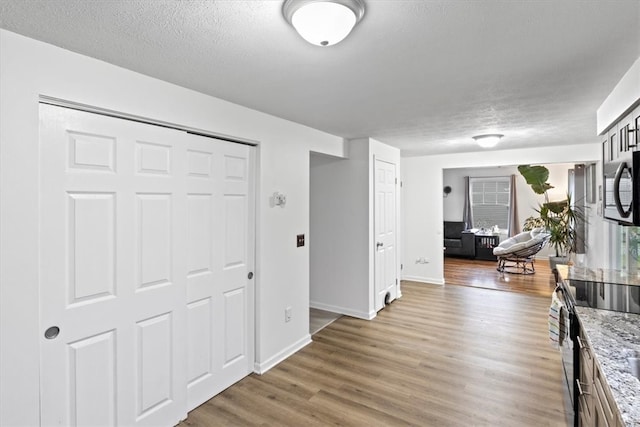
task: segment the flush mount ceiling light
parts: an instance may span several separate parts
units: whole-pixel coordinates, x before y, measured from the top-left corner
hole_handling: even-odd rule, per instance
[[[283,14],[286,19],[307,42],[320,46],[331,46],[343,40],[363,17],[365,10],[364,0],[286,0],[283,5]]]
[[[491,148],[496,146],[500,140],[504,135],[500,134],[487,134],[474,136],[472,138],[477,142],[480,147],[485,148]]]

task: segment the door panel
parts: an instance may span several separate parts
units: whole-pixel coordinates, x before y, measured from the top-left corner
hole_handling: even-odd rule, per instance
[[[98,193],[67,193],[68,201],[68,220],[69,238],[67,259],[69,263],[68,271],[69,277],[67,293],[69,297],[69,304],[90,303],[99,298],[114,296],[115,292],[115,244],[116,240],[115,231],[115,193],[102,194]]]
[[[183,185],[171,175],[185,168],[184,142],[186,133],[53,106],[41,105],[40,181],[41,224],[40,228],[41,374],[41,419],[43,425],[173,425],[186,415],[185,344],[186,313],[185,280],[175,273],[186,270],[184,251],[177,249],[186,244],[182,225],[186,222]],[[55,325],[60,331],[56,338],[46,339],[43,332]]]
[[[226,223],[225,232],[225,259],[224,268],[227,269],[246,265],[246,222],[247,218],[246,211],[246,196],[234,194],[224,196],[225,214]]]
[[[375,249],[374,304],[376,312],[384,306],[386,295],[390,294],[390,301],[397,297],[397,273],[396,269],[397,263],[396,238],[396,165],[376,159],[375,164],[374,190],[375,194],[374,219]]]
[[[243,288],[240,288],[224,293],[225,317],[225,329],[224,333],[225,355],[223,365],[226,366],[242,358],[246,355],[246,334],[247,336],[245,321],[246,303],[245,292]]]
[[[172,313],[165,313],[136,323],[136,333],[138,374],[136,379],[138,394],[136,417],[142,417],[161,406],[171,403],[172,394],[170,373],[174,364],[172,353],[173,342],[172,329]]]
[[[188,209],[190,221],[188,234],[191,248],[188,261],[189,269],[187,292],[190,337],[187,350],[189,360],[197,363],[197,367],[190,368],[188,390],[188,410],[192,409],[252,372],[254,359],[253,350],[253,281],[247,278],[253,266],[254,254],[253,220],[252,148],[196,135],[189,135],[188,150],[191,159],[187,182]]]
[[[204,298],[204,299],[192,302],[187,306],[188,316],[188,349],[189,349],[187,362],[188,376],[188,387],[190,388],[194,386],[199,382],[211,377],[213,369],[211,361],[212,361],[213,338],[212,329],[213,321],[212,298]]]
[[[172,223],[171,218],[171,194],[137,194],[136,195],[136,248],[138,277],[137,290],[152,286],[159,286],[171,284],[172,245],[171,240]]]
[[[80,426],[89,425],[116,425],[116,403],[115,399],[116,381],[116,369],[115,334],[113,330],[108,332],[77,341],[69,344],[69,372],[71,377],[68,400],[75,403],[75,410],[72,414],[71,424]]]

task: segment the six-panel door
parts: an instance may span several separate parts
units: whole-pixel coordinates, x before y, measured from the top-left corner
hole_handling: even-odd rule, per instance
[[[249,147],[188,134],[181,131],[52,106],[41,105],[40,271],[41,283],[41,413],[42,425],[173,425],[185,417],[187,411],[251,371],[253,356],[252,289],[245,273],[253,263],[251,160]]]
[[[389,294],[391,301],[397,297],[397,282],[396,259],[397,255],[396,242],[397,237],[396,204],[396,168],[395,164],[375,159],[374,186],[375,197],[374,204],[374,230],[376,249],[375,254],[374,299],[374,305],[376,312],[384,306],[386,295]]]

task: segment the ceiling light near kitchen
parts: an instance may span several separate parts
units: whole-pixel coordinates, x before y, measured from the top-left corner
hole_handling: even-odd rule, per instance
[[[504,135],[500,134],[487,134],[474,136],[472,138],[477,142],[480,147],[485,148],[492,148],[496,146],[500,140]]]
[[[364,14],[364,2],[360,0],[286,0],[283,5],[283,14],[286,19],[307,42],[320,46],[330,46],[342,41],[362,18]]]

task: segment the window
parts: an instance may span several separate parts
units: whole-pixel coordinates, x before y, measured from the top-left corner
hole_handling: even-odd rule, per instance
[[[487,177],[485,178],[470,178],[471,204],[473,223],[473,228],[490,228],[496,225],[501,229],[508,229],[509,223],[510,177]]]

